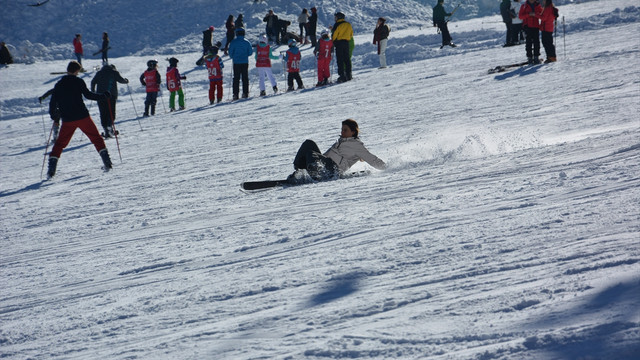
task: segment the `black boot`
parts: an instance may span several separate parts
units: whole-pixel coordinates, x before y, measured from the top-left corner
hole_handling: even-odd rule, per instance
[[[106,149],[102,149],[99,153],[102,159],[104,166],[104,170],[108,172],[111,168],[112,170],[112,163],[107,149],[105,148]]]
[[[149,114],[154,115],[155,115],[155,109],[156,105],[154,104],[152,104],[151,107],[151,113]]]
[[[143,115],[144,117],[148,117],[149,115],[149,105],[145,104],[145,107]]]
[[[54,157],[50,157],[49,159],[47,175],[48,178],[51,178],[55,175],[57,166],[58,158]]]

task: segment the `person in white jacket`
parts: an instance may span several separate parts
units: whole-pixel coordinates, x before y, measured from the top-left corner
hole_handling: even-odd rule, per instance
[[[359,130],[357,122],[352,119],[342,121],[341,135],[337,142],[332,145],[323,155],[316,144],[313,140],[307,140],[302,144],[297,153],[293,163],[296,171],[287,178],[287,181],[292,184],[299,184],[309,182],[308,178],[304,172],[306,171],[311,179],[315,181],[332,180],[338,178],[346,172],[358,161],[364,161],[378,170],[382,170],[386,168],[386,163],[368,151],[358,136]]]
[[[518,16],[522,4],[520,0],[512,0],[511,5],[511,12],[516,15],[512,20],[512,29],[511,33],[512,37],[510,40],[510,42],[515,45],[521,44],[524,39],[524,36],[522,30],[522,20]]]

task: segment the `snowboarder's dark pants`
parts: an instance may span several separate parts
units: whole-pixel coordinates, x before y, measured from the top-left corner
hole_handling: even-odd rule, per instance
[[[295,80],[299,89],[303,87],[303,83],[301,78],[299,72],[289,72],[288,75],[288,87],[289,89],[293,89],[294,81]]]
[[[540,56],[540,42],[539,29],[537,28],[525,27],[526,39],[526,54],[527,58],[538,57]]]
[[[98,104],[102,127],[103,127],[106,131],[107,127],[112,127],[115,121],[116,111],[116,106],[115,106],[117,99],[116,97],[113,97],[109,99],[104,99],[98,100]],[[111,108],[109,110],[109,103]]]
[[[445,21],[440,21],[436,23],[436,24],[440,31],[442,35],[442,45],[450,45],[452,40],[451,36],[449,32],[447,22]]]
[[[315,163],[319,161],[323,163],[326,169],[335,169],[336,173],[338,168],[336,163],[331,159],[323,155],[320,150],[316,143],[312,140],[305,140],[299,149],[297,153],[293,163],[296,170],[303,169],[308,169],[308,165]]]
[[[555,48],[553,41],[553,32],[550,32],[542,31],[542,44],[545,50],[545,51],[547,58],[554,58],[556,57],[556,53]]]
[[[351,80],[352,68],[351,60],[349,54],[349,41],[345,40],[338,40],[334,42],[336,55],[337,69],[338,67],[339,80],[344,81]]]
[[[248,95],[249,91],[248,67],[248,64],[237,64],[233,63],[233,94],[236,98],[239,93],[239,87],[240,77],[242,77],[243,95]]]

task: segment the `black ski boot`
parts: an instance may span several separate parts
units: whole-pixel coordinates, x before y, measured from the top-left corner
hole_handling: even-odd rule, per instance
[[[102,149],[99,153],[102,159],[104,167],[104,169],[107,173],[111,168],[112,170],[112,163],[107,149],[105,148],[106,149]]]
[[[48,165],[47,178],[49,179],[53,177],[55,175],[57,166],[58,158],[54,157],[50,157],[49,160]]]

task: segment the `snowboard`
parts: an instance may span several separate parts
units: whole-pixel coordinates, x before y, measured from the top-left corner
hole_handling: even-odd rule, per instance
[[[308,183],[304,183],[296,184],[288,183],[286,179],[281,180],[276,180],[254,181],[249,181],[241,183],[241,190],[247,192],[253,192],[277,188],[280,187],[286,187],[304,185]],[[346,179],[356,177],[369,175],[371,171],[365,170],[353,172],[341,175],[338,179]]]
[[[488,70],[488,74],[491,74],[503,72],[511,68],[521,67],[529,64],[526,60],[525,62],[517,63],[506,65],[500,65]]]

